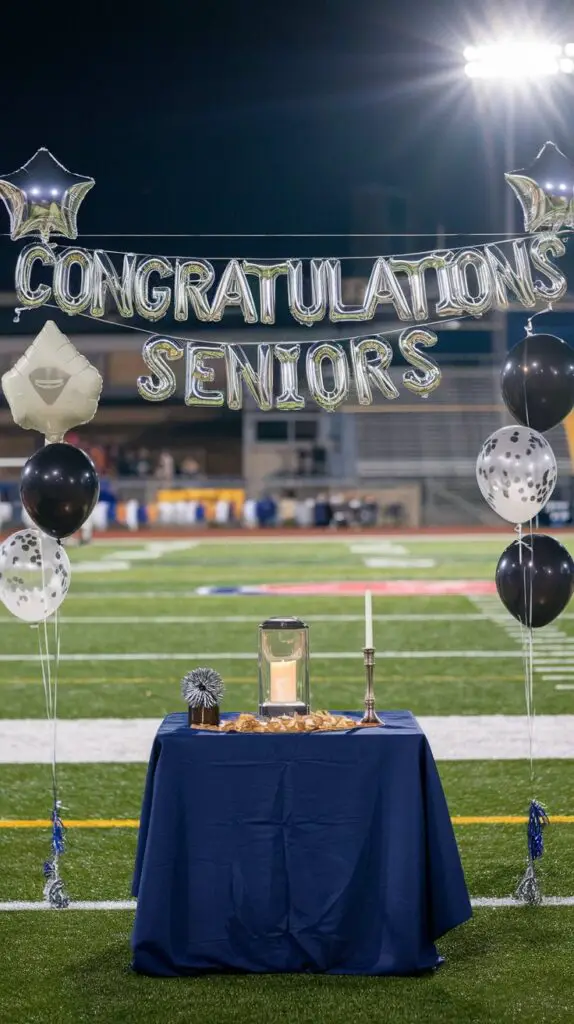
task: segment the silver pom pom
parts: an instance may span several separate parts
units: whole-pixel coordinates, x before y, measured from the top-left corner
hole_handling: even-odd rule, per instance
[[[533,906],[542,904],[542,895],[539,883],[533,862],[529,861],[527,868],[516,890],[515,895],[516,900],[526,905]]]
[[[53,909],[66,909],[69,905],[70,901],[66,891],[63,880],[53,875],[48,878],[44,887],[44,896]]]
[[[181,690],[183,698],[190,708],[213,708],[219,705],[224,694],[224,686],[221,676],[215,670],[208,668],[197,668],[186,674],[181,683]]]

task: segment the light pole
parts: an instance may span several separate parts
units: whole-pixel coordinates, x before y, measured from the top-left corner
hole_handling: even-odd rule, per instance
[[[562,45],[531,40],[520,41],[504,40],[469,47],[464,50],[465,72],[476,84],[482,97],[486,88],[492,97],[492,85],[496,88],[495,100],[502,105],[504,113],[504,171],[516,170],[516,105],[520,100],[525,88],[543,80],[574,74],[574,44]],[[502,213],[504,236],[511,237],[515,231],[515,199],[510,188],[506,186],[500,168],[494,167],[493,195],[500,194],[499,189],[503,189],[504,203]],[[494,332],[495,372],[499,373],[508,349],[508,316],[506,312],[499,311],[496,316]]]

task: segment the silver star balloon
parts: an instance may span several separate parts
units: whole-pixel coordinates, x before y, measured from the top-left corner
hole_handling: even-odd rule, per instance
[[[0,195],[9,213],[12,241],[27,235],[35,235],[48,242],[51,234],[72,239],[78,238],[77,215],[82,200],[95,183],[94,179],[75,174],[66,169],[46,148],[41,148],[23,167],[0,178]]]
[[[524,224],[526,232],[534,232],[546,230],[556,231],[562,228],[574,228],[574,164],[551,142],[546,142],[529,168],[504,174],[505,178],[520,202],[524,216]]]

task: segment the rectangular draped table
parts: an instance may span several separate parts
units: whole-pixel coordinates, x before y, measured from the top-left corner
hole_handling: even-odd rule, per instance
[[[145,974],[168,976],[218,971],[271,972],[324,972],[334,974],[410,974],[434,968],[439,960],[434,940],[471,916],[470,904],[444,794],[426,737],[409,711],[381,712],[386,726],[333,733],[295,734],[212,733],[188,728],[186,714],[169,714],[160,727],[151,752],[141,817],[133,890],[138,899],[132,943],[134,969]]]

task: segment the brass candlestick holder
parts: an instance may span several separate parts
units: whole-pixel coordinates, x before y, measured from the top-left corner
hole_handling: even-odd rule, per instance
[[[373,682],[374,678],[375,652],[375,648],[371,647],[363,649],[366,677],[365,713],[361,721],[361,725],[370,725],[375,726],[384,725],[384,723],[377,715],[375,709],[375,702]]]

